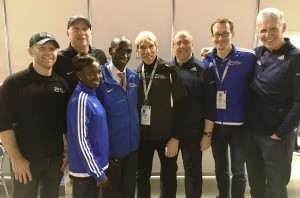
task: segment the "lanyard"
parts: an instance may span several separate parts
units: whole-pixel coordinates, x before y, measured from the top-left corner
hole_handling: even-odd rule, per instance
[[[215,71],[218,78],[220,82],[220,87],[222,91],[222,84],[229,68],[231,60],[228,61],[225,68],[221,79],[218,71],[217,65],[215,61],[216,60],[213,60]]]
[[[148,96],[150,89],[151,86],[153,81],[154,76],[157,66],[157,60],[154,66],[153,70],[151,74],[148,86],[148,88],[146,82],[144,67],[144,65],[143,63],[142,70],[142,74],[144,89],[145,99],[144,101],[146,105],[148,101]]]

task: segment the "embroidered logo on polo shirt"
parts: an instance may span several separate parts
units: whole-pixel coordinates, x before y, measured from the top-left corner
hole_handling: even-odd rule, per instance
[[[162,79],[166,79],[167,77],[162,74],[155,74],[154,78]]]
[[[257,60],[257,65],[261,65],[261,61],[259,60]]]
[[[276,59],[283,60],[284,60],[284,55],[280,56]]]
[[[194,67],[189,70],[193,71],[197,71],[196,67]]]
[[[53,88],[55,92],[60,93],[65,93],[65,92],[62,88],[56,87]]]
[[[231,61],[230,65],[241,65],[242,63],[243,62],[237,61]]]
[[[133,83],[128,83],[128,87],[137,87],[137,84]]]

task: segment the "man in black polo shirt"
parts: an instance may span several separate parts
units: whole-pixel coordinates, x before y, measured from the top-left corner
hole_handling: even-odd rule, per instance
[[[86,17],[79,15],[75,15],[69,18],[67,25],[67,29],[66,33],[68,37],[70,42],[69,46],[65,49],[59,52],[58,53],[57,61],[53,67],[55,73],[62,77],[68,82],[71,92],[75,89],[79,80],[74,71],[73,59],[77,54],[81,52],[85,52],[91,54],[98,59],[101,65],[107,64],[107,59],[105,53],[101,50],[93,47],[92,48],[90,44],[92,37],[91,23]],[[68,175],[68,167],[65,172],[65,191],[66,197],[72,197],[72,187],[71,182]]]
[[[83,16],[79,15],[75,15],[70,18],[67,25],[67,29],[66,33],[70,41],[69,47],[63,50],[58,53],[57,61],[53,67],[56,74],[66,79],[69,84],[71,92],[73,91],[77,85],[79,79],[77,77],[74,71],[74,66],[72,62],[74,57],[80,52],[84,52],[92,54],[93,56],[97,58],[101,65],[107,64],[107,59],[105,54],[102,50],[91,47],[90,43],[92,38],[91,24],[89,20]]]
[[[7,77],[2,86],[0,97],[0,137],[10,159],[12,167],[13,197],[23,198],[36,197],[40,186],[40,197],[58,198],[59,194],[59,190],[60,182],[66,162],[63,155],[64,148],[63,135],[66,131],[66,109],[69,96],[69,89],[66,81],[52,72],[52,68],[56,60],[59,45],[53,36],[46,32],[39,32],[32,35],[29,41],[29,54],[33,57],[32,62],[28,68],[17,73]]]

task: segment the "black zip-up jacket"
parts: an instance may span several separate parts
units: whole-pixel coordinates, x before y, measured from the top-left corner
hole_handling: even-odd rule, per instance
[[[141,125],[141,140],[168,140],[172,137],[179,138],[180,134],[183,130],[182,124],[183,108],[183,99],[186,95],[186,91],[184,86],[181,80],[176,66],[169,63],[159,58],[157,58],[152,65],[145,65],[145,69],[146,83],[148,85],[156,60],[158,64],[149,93],[148,100],[147,104],[151,106],[151,125]],[[140,77],[140,84],[138,92],[138,108],[140,113],[142,105],[144,104],[145,97],[144,92],[144,87],[141,73],[143,63],[137,68],[137,72]]]
[[[188,95],[184,99],[183,126],[183,131],[181,134],[181,140],[193,140],[197,139],[200,140],[203,134],[204,126],[204,118],[213,122],[215,121],[216,107],[216,95],[215,80],[212,74],[209,69],[206,69],[202,62],[192,56],[193,57],[181,66],[179,66],[176,60],[176,56],[171,63],[176,65],[179,69],[179,73]]]
[[[279,49],[271,52],[266,47],[262,46],[256,48],[255,51],[258,58],[254,79],[252,86],[253,88],[251,101],[248,110],[246,121],[246,126],[258,133],[261,133],[265,135],[271,135],[274,133],[279,137],[283,137],[288,133],[292,132],[299,122],[300,118],[300,50],[293,45],[288,38],[285,38],[286,43]]]

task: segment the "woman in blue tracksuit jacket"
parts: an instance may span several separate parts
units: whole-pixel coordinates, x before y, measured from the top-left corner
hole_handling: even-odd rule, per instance
[[[68,104],[67,113],[68,141],[69,173],[70,177],[73,181],[73,193],[74,197],[81,197],[94,198],[98,197],[99,191],[99,187],[106,187],[108,184],[108,180],[104,172],[104,170],[108,168],[108,155],[109,151],[108,138],[108,130],[106,120],[106,112],[96,96],[95,88],[100,84],[100,65],[92,55],[81,53],[76,56],[74,61],[76,74],[80,80],[71,97]]]

